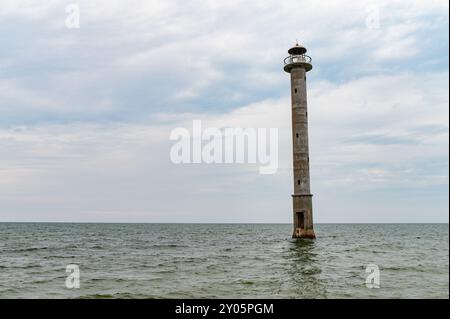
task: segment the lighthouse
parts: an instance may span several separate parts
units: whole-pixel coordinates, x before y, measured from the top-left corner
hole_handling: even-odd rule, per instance
[[[315,233],[313,227],[312,195],[310,189],[309,147],[308,126],[307,92],[306,85],[306,73],[312,69],[311,58],[306,54],[307,50],[305,47],[298,44],[288,50],[289,56],[284,59],[284,71],[290,73],[291,93],[292,134],[293,150],[293,159],[294,193],[292,194],[293,202],[293,222],[294,220],[293,238],[315,238]]]

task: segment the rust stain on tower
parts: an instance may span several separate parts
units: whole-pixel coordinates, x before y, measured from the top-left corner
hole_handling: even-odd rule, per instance
[[[293,215],[294,223],[293,238],[315,238],[315,234],[313,226],[312,195],[310,189],[309,151],[308,132],[308,118],[307,101],[306,78],[306,73],[312,69],[311,58],[306,55],[307,49],[297,43],[295,46],[288,50],[289,55],[284,61],[284,71],[290,73],[291,77],[292,123],[293,153],[294,194],[292,194],[293,202]]]

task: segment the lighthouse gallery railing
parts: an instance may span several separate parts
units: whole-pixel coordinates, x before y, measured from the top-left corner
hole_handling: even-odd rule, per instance
[[[293,55],[286,57],[284,60],[284,64],[299,63],[311,63],[312,60],[310,56],[306,55]]]

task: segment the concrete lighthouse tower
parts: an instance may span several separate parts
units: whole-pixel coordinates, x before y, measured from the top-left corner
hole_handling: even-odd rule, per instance
[[[293,238],[315,238],[315,233],[313,227],[312,196],[310,189],[309,151],[308,134],[308,117],[307,102],[306,79],[306,73],[312,69],[311,58],[306,55],[307,49],[297,43],[295,46],[288,50],[289,55],[284,61],[284,71],[290,73],[291,79],[292,121],[293,155],[294,188],[293,199],[293,213],[294,223]]]

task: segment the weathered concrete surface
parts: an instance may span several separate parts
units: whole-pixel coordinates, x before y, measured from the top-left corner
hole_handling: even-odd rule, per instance
[[[306,80],[306,73],[312,67],[304,67],[302,63],[288,68],[291,78],[292,121],[293,153],[294,192],[293,196],[293,211],[294,225],[293,238],[315,238],[313,226],[312,197],[310,190],[309,148],[307,99]]]

